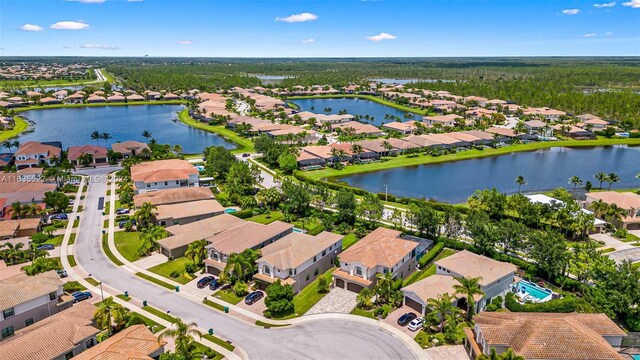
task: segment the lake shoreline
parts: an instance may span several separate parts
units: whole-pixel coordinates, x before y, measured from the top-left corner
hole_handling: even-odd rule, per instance
[[[350,94],[336,94],[334,95],[322,95],[294,96],[282,97],[284,101],[292,100],[315,99],[339,99],[343,98],[350,99],[362,99],[372,101],[377,103],[383,105],[402,111],[425,116],[426,115],[430,114],[429,111],[415,108],[394,103],[395,102],[388,101],[372,95]]]

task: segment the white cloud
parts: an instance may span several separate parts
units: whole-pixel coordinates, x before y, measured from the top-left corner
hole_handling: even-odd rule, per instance
[[[178,44],[183,45],[191,45],[193,42],[190,40],[179,40],[175,42]]]
[[[43,28],[37,25],[29,24],[24,24],[20,29],[24,31],[42,31],[43,29]]]
[[[143,0],[127,0],[127,2],[143,2]]]
[[[88,28],[90,26],[87,24],[82,22],[72,21],[62,21],[54,24],[50,26],[51,29],[62,30],[80,30]]]
[[[80,48],[87,49],[93,49],[112,50],[116,50],[121,48],[113,46],[108,45],[98,44],[83,44],[85,45],[81,45]]]
[[[575,15],[579,13],[581,11],[578,9],[566,9],[561,11],[563,12],[562,13],[566,15]]]
[[[305,22],[309,21],[313,21],[317,19],[318,19],[318,15],[310,13],[305,12],[305,13],[298,14],[294,14],[283,18],[279,17],[275,17],[275,21],[291,23]]]
[[[103,3],[107,0],[68,0],[66,1],[73,2],[77,2],[85,4],[98,4]]]
[[[604,35],[609,36],[610,36],[614,35],[614,32],[607,32],[605,33],[604,34]]]
[[[613,2],[606,3],[594,4],[593,6],[597,8],[610,8],[615,6],[616,2],[615,1]]]
[[[640,0],[630,0],[630,1],[622,3],[623,6],[628,7],[636,8],[640,8]]]
[[[386,33],[383,32],[379,34],[365,38],[368,40],[373,41],[392,40],[396,39],[397,37],[393,35]]]
[[[594,33],[586,33],[588,34],[584,34],[583,37],[587,38],[592,37],[594,37],[598,34]]]
[[[311,38],[310,39],[302,40],[301,43],[306,44],[311,44],[315,42],[315,39]]]

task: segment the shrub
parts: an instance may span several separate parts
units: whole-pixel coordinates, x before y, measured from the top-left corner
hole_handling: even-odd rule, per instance
[[[318,281],[319,281],[318,286],[318,293],[328,293],[330,289],[329,282],[326,277],[321,275]]]
[[[488,311],[492,312],[502,308],[502,305],[503,299],[501,296],[497,296],[497,297],[493,299],[489,305],[487,306],[486,311]]]
[[[170,274],[170,277],[175,279],[176,277],[177,279],[180,275],[180,273],[179,272],[174,270],[174,272],[173,270]]]
[[[622,239],[626,239],[627,235],[628,235],[628,231],[627,230],[623,228],[620,228],[616,230],[613,235],[617,238]]]
[[[40,245],[49,239],[49,238],[50,237],[43,233],[37,233],[33,235],[32,235],[31,239],[33,243],[37,244],[35,245]]]
[[[230,214],[234,216],[235,216],[241,219],[246,219],[253,216],[253,210],[251,209],[244,209],[246,210],[237,211]]]
[[[187,263],[185,266],[185,271],[189,274],[191,275],[195,273],[196,269],[195,265],[192,263]]]
[[[239,281],[234,284],[233,289],[234,294],[239,297],[244,296],[248,293],[249,289],[248,285],[245,282]]]
[[[77,291],[81,291],[86,289],[84,286],[77,281],[69,281],[63,285],[63,290],[68,293],[72,293]]]
[[[423,268],[437,257],[443,249],[444,248],[444,244],[443,242],[439,242],[434,245],[435,246],[419,259],[419,265],[421,269]]]
[[[538,312],[561,313],[567,313],[576,311],[577,306],[576,305],[577,301],[575,297],[571,296],[567,296],[563,298],[554,299],[544,303],[529,303],[521,304],[516,300],[516,295],[512,293],[508,293],[505,298],[505,307],[513,312]]]
[[[624,320],[627,326],[630,331],[636,332],[640,331],[640,312],[636,310],[626,317]]]

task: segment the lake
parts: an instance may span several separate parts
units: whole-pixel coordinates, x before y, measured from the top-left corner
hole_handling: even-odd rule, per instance
[[[346,110],[348,114],[355,115],[368,115],[373,116],[374,120],[369,122],[379,127],[382,123],[387,123],[396,120],[385,119],[385,115],[391,115],[399,117],[400,121],[415,120],[421,120],[422,116],[417,114],[409,113],[411,118],[404,118],[405,112],[370,100],[355,98],[308,98],[306,99],[288,100],[300,106],[301,111],[308,111],[323,114],[336,114],[342,110]],[[325,108],[331,108],[331,111],[325,112]]]
[[[492,157],[391,169],[342,177],[337,179],[352,186],[362,188],[375,193],[385,193],[384,185],[388,184],[388,192],[397,196],[420,198],[427,198],[449,203],[463,203],[477,189],[494,188],[507,193],[515,193],[519,190],[514,178],[522,174],[528,183],[522,187],[522,192],[538,192],[563,187],[572,190],[573,186],[568,184],[568,179],[575,174],[585,181],[591,181],[595,188],[600,184],[592,176],[601,171],[608,173],[615,172],[622,181],[613,184],[613,188],[630,188],[640,186],[640,181],[634,177],[640,172],[640,147],[613,146],[612,147],[578,148],[559,147],[526,152],[521,152]],[[609,183],[604,183],[602,187],[607,187]]]
[[[90,136],[93,131],[106,132],[111,134],[110,144],[119,141],[133,140],[146,141],[141,135],[143,131],[148,130],[159,143],[180,144],[184,153],[201,153],[206,146],[221,145],[229,149],[235,148],[235,145],[214,134],[190,127],[177,120],[176,112],[184,108],[180,105],[133,105],[129,106],[105,106],[30,110],[19,114],[35,126],[29,128],[34,131],[25,133],[17,138],[20,142],[33,141],[61,141],[64,148],[75,145],[96,144],[96,140],[91,140]],[[104,145],[102,139],[99,144]]]

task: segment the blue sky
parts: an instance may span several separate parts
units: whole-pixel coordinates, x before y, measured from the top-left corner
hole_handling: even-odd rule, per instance
[[[605,0],[587,1],[463,0],[367,0],[304,1],[138,0],[0,0],[0,54],[5,56],[72,55],[97,56],[145,56],[262,57],[313,57],[502,56],[572,56],[640,55],[640,0],[609,1]]]

